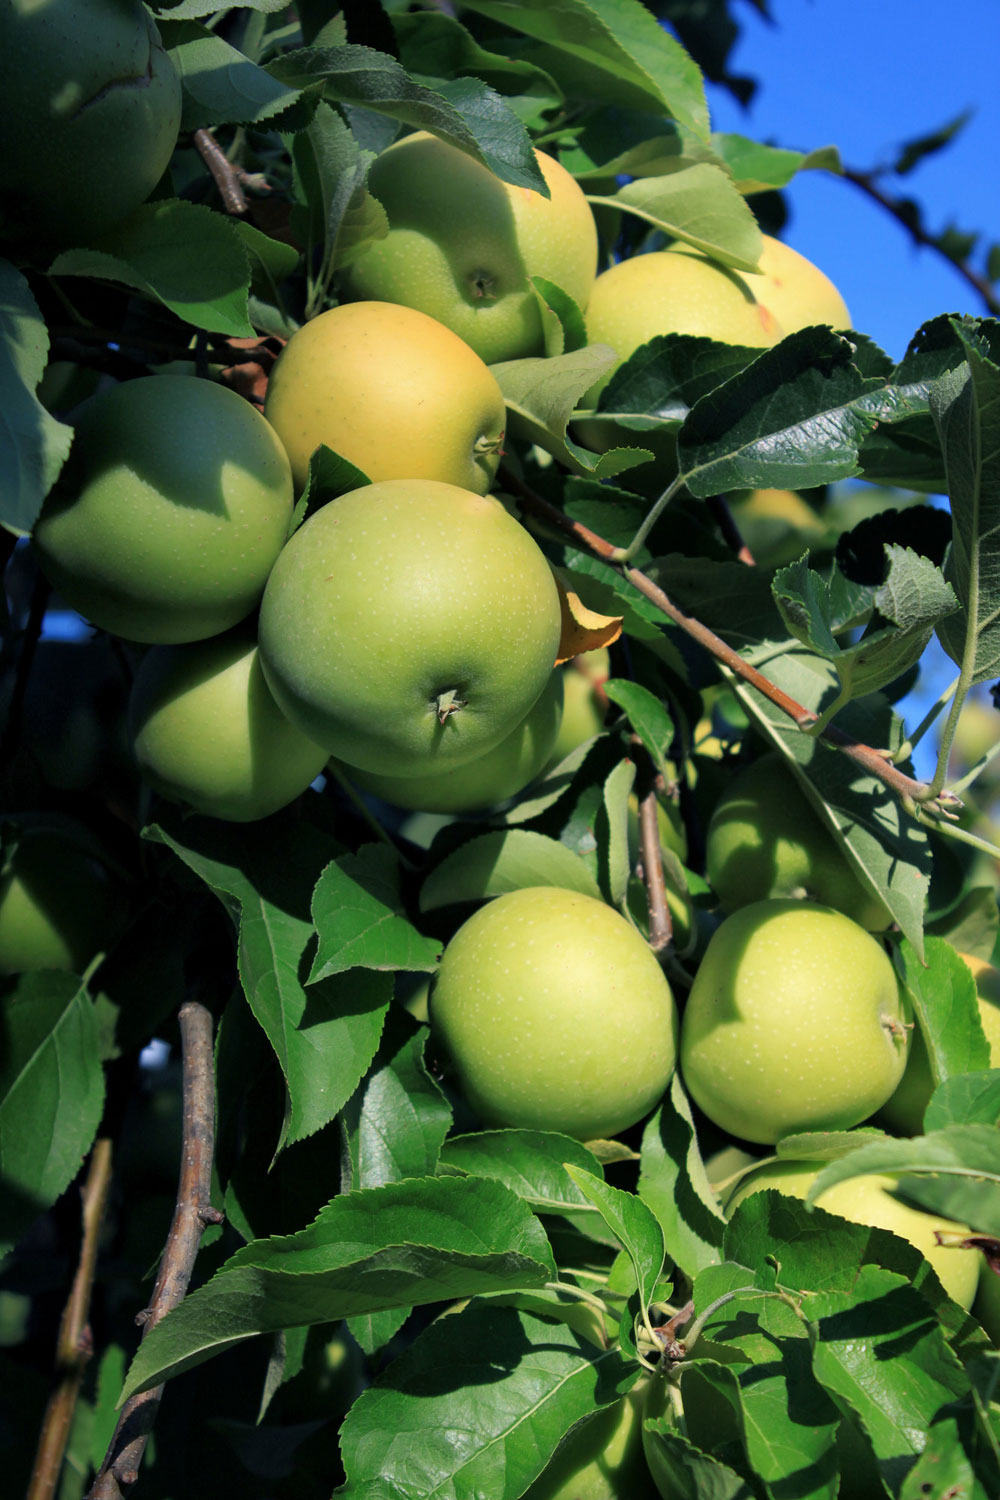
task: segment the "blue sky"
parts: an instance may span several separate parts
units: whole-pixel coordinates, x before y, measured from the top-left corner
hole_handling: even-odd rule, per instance
[[[714,127],[801,150],[834,143],[846,164],[862,170],[894,158],[899,143],[929,133],[968,108],[976,112],[957,141],[891,185],[923,202],[926,222],[936,231],[949,223],[984,232],[985,242],[1000,242],[1000,97],[996,61],[1000,45],[1000,0],[960,0],[948,6],[937,0],[769,0],[774,24],[768,24],[747,0],[734,0],[732,10],[743,31],[730,59],[731,71],[757,77],[760,86],[747,112],[724,89],[708,88]],[[915,247],[905,230],[851,184],[823,172],[800,173],[786,192],[791,214],[783,236],[827,272],[842,291],[857,326],[898,359],[920,322],[945,310],[981,314],[984,307],[974,291],[933,251]]]

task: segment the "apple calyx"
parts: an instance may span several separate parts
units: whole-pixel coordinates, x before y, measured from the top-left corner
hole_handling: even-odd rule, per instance
[[[438,693],[433,700],[436,714],[439,722],[443,727],[449,717],[466,706],[466,701],[459,698],[457,689],[450,689]]]
[[[473,451],[477,459],[494,455],[504,456],[503,441],[505,434],[505,430],[501,430],[496,436],[484,434],[477,438],[473,445]]]
[[[902,1022],[894,1018],[883,1018],[882,1025],[896,1041],[905,1041],[914,1026],[914,1022]]]
[[[469,279],[472,299],[478,302],[495,300],[495,278],[487,271],[479,269],[472,273]]]

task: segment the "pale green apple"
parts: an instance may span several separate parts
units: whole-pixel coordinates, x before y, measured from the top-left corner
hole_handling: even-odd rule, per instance
[[[483,494],[489,490],[500,461],[507,412],[499,385],[481,358],[444,324],[420,311],[383,301],[364,301],[332,308],[303,325],[288,341],[270,375],[263,412],[286,448],[297,488],[305,486],[311,453],[322,443],[358,467],[370,479],[434,479]]]
[[[56,489],[48,496],[33,532],[33,546],[43,572],[66,601],[95,625],[127,639],[148,643],[179,643],[218,634],[245,618],[256,606],[273,563],[286,539],[294,505],[288,457],[271,427],[247,400],[212,380],[178,376],[146,376],[112,387],[94,398],[81,415],[70,459]]]
[[[897,1088],[881,1110],[880,1115],[889,1128],[902,1134],[917,1135],[922,1132],[924,1112],[934,1089],[934,1082],[922,1029],[918,1020],[914,1026],[906,1069]],[[961,957],[972,972],[976,985],[979,1016],[990,1048],[990,1067],[1000,1068],[1000,972],[985,960],[962,952]]]
[[[834,907],[870,931],[883,931],[893,920],[882,899],[863,882],[813,808],[785,759],[777,752],[768,752],[739,772],[715,806],[706,837],[706,875],[723,909],[728,912],[769,897],[801,898]]]
[[[979,1257],[976,1251],[943,1246],[936,1241],[936,1231],[968,1235],[968,1227],[911,1206],[893,1196],[894,1178],[876,1173],[846,1179],[825,1190],[816,1201],[818,1207],[854,1222],[891,1231],[915,1246],[932,1266],[947,1294],[967,1310],[975,1297],[980,1271]],[[727,1201],[726,1211],[730,1216],[738,1204],[754,1193],[769,1188],[804,1200],[821,1168],[816,1162],[787,1160],[765,1164],[742,1180]]]
[[[743,273],[754,295],[769,308],[788,334],[812,325],[825,324],[836,330],[851,329],[851,315],[841,294],[829,277],[812,262],[789,245],[771,236],[764,235],[759,273]]]
[[[596,278],[587,309],[586,322],[589,342],[611,345],[619,364],[656,335],[674,333],[708,337],[720,342],[757,348],[772,347],[785,331],[767,303],[757,299],[744,276],[688,248],[676,246],[668,250],[636,255],[612,266]],[[613,368],[586,393],[580,405],[593,405],[613,372]]]
[[[598,648],[571,658],[560,670],[563,682],[563,713],[559,729],[549,757],[548,767],[556,766],[580,745],[596,736],[603,728],[608,703],[601,690],[610,673],[610,657],[606,648]]]
[[[547,761],[562,717],[563,673],[553,669],[549,682],[521,724],[490,750],[475,759],[442,772],[407,776],[380,776],[355,767],[332,763],[360,788],[370,791],[389,803],[405,809],[445,814],[481,811],[507,801],[534,780]]]
[[[37,239],[56,245],[85,245],[109,230],[141,204],[160,180],[174,151],[181,119],[181,82],[148,9],[135,0],[8,0],[0,9],[0,88],[4,101],[4,147],[0,157],[0,238]]]
[[[555,577],[536,542],[497,500],[432,480],[388,480],[352,491],[320,508],[296,531],[275,563],[262,600],[259,622],[261,660],[269,686],[288,717],[339,760],[373,774],[388,776],[438,775],[486,753],[521,724],[551,678],[561,633],[561,613]]]
[[[771,899],[749,904],[728,917],[712,936],[698,969],[683,1015],[679,1066],[690,1095],[713,1122],[740,1140],[768,1144],[799,1131],[849,1129],[876,1112],[894,1091],[905,1067],[909,1018],[891,962],[878,940],[833,908],[804,901]]]
[[[554,887],[534,887],[507,893],[491,900],[464,923],[445,948],[430,999],[431,1024],[452,1060],[461,1089],[486,1124],[558,1131],[584,1140],[612,1136],[645,1117],[658,1102],[670,1080],[676,1058],[676,1013],[671,989],[656,958],[635,928],[614,909],[593,897]]]
[[[325,750],[310,740],[281,713],[266,685],[253,635],[242,629],[206,641],[153,648],[147,653],[135,677],[129,707],[129,727],[135,761],[144,779],[163,795],[203,813],[229,821],[252,821],[269,815],[296,799],[322,771],[327,759]]]
[[[0,866],[0,975],[54,968],[81,974],[97,953],[106,949],[119,930],[123,913],[122,892],[88,830],[68,819],[37,812],[6,816],[0,824],[3,845]]]
[[[642,1382],[638,1387],[614,1404],[601,1410],[567,1437],[543,1472],[524,1493],[523,1500],[654,1500],[657,1492],[644,1455],[641,1424],[646,1382]]]
[[[570,295],[582,310],[586,306],[597,269],[597,231],[590,208],[574,178],[552,157],[535,152],[551,197],[506,183],[464,151],[426,132],[417,132],[388,147],[371,166],[367,186],[388,215],[389,232],[352,260],[345,273],[348,296],[405,304],[429,314],[453,330],[489,364],[544,353],[542,314],[529,277],[540,276]]]

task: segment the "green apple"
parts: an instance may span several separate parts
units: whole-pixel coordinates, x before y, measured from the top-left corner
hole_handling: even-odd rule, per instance
[[[9,0],[0,10],[0,87],[4,100],[4,148],[0,161],[0,239],[34,239],[55,245],[84,245],[113,227],[142,203],[159,181],[173,154],[181,118],[181,84],[151,15],[138,0]]]
[[[907,1065],[900,1083],[880,1112],[880,1116],[889,1128],[902,1134],[917,1135],[922,1132],[924,1113],[934,1089],[934,1081],[923,1033],[918,1020],[914,1026]],[[979,1015],[990,1049],[990,1067],[1000,1068],[1000,971],[983,959],[962,952],[961,957],[972,972],[976,985]]]
[[[534,780],[548,759],[562,716],[563,673],[553,669],[548,683],[523,721],[512,732],[486,753],[451,769],[410,776],[381,776],[334,762],[358,787],[376,794],[385,801],[405,809],[445,814],[481,811],[507,801]]]
[[[152,648],[144,658],[135,678],[129,705],[129,728],[135,761],[144,779],[167,798],[188,804],[197,811],[229,821],[252,821],[269,815],[297,798],[324,768],[327,753],[288,721],[278,708],[265,682],[254,637],[241,629],[205,641]]]
[[[811,902],[773,899],[749,904],[727,918],[711,937],[688,998],[681,1029],[680,1068],[689,1093],[711,1121],[741,1140],[769,1144],[798,1131],[849,1129],[878,1110],[897,1086],[906,1062],[908,1017],[891,962],[877,939],[839,912]]]
[[[522,723],[551,677],[561,634],[561,613],[555,577],[536,542],[497,500],[432,480],[388,480],[352,491],[320,508],[292,537],[275,563],[264,594],[259,619],[260,657],[269,686],[288,717],[339,760],[373,774],[391,776],[437,775],[488,752]]]
[[[643,1383],[613,1405],[604,1408],[568,1435],[540,1476],[524,1492],[523,1500],[654,1500],[657,1492],[644,1455],[641,1426],[645,1387]]]
[[[967,1310],[972,1306],[980,1274],[979,1255],[974,1251],[938,1245],[935,1231],[968,1235],[968,1227],[911,1206],[894,1197],[895,1180],[890,1176],[871,1174],[847,1179],[825,1190],[816,1201],[818,1207],[854,1222],[891,1231],[915,1246],[928,1260],[949,1296]],[[742,1180],[726,1203],[727,1215],[751,1193],[772,1188],[786,1195],[804,1199],[821,1168],[815,1161],[784,1160],[765,1164]]]
[[[790,246],[768,235],[764,235],[758,273],[744,273],[747,282],[756,298],[769,307],[785,331],[789,334],[807,326],[826,324],[836,330],[851,329],[851,316],[842,296],[834,284],[816,265]]]
[[[785,331],[767,304],[757,299],[743,276],[692,250],[677,246],[667,250],[640,254],[615,264],[596,278],[587,308],[586,321],[589,342],[609,344],[614,350],[619,364],[656,335],[676,333],[707,337],[725,343],[764,348],[777,343]],[[585,394],[581,405],[593,405],[613,372],[613,368]]]
[[[560,670],[563,682],[563,713],[560,727],[550,754],[548,767],[555,767],[580,745],[602,732],[607,705],[602,689],[610,674],[610,657],[606,648],[598,648],[571,658]]]
[[[445,948],[430,999],[431,1024],[452,1059],[461,1089],[486,1124],[558,1131],[585,1140],[612,1136],[645,1117],[662,1096],[675,1066],[676,1011],[669,984],[646,942],[620,913],[593,897],[554,887],[520,889],[492,899],[464,923]]]
[[[97,844],[87,829],[68,819],[38,813],[5,816],[0,825],[3,858],[0,867],[0,975],[53,968],[81,974],[97,953],[106,949],[118,933],[123,909],[120,888],[100,854]]]
[[[32,537],[42,571],[67,602],[95,625],[127,639],[149,643],[175,643],[200,639],[226,630],[248,615],[258,602],[271,567],[288,534],[293,504],[292,475],[282,445],[258,411],[233,391],[210,380],[184,376],[147,376],[112,387],[93,399],[82,414],[65,476],[45,502]]]
[[[297,488],[305,486],[311,453],[322,443],[353,463],[370,479],[435,479],[485,495],[499,466],[507,412],[499,386],[481,358],[444,324],[420,311],[383,301],[364,301],[332,308],[303,325],[288,341],[270,375],[263,413],[286,447]]]
[[[769,752],[739,772],[715,806],[706,835],[706,875],[724,911],[730,912],[763,898],[803,898],[836,908],[870,931],[884,931],[892,922],[891,914],[880,897],[865,885],[815,811],[791,769],[779,752]]]
[[[388,215],[389,232],[357,255],[346,271],[346,293],[352,298],[377,299],[418,308],[448,326],[488,363],[544,353],[542,314],[529,278],[537,275],[555,284],[585,309],[597,270],[597,231],[589,205],[574,178],[554,158],[535,152],[551,196],[505,183],[466,152],[426,132],[417,132],[390,146],[373,162],[366,185]]]

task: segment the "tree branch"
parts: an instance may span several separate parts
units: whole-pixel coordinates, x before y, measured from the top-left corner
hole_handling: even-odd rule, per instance
[[[223,1216],[210,1205],[211,1179],[214,1148],[214,1118],[213,1023],[210,1013],[200,1002],[187,1001],[178,1014],[182,1042],[184,1119],[180,1176],[176,1206],[149,1308],[136,1319],[143,1324],[143,1338],[170,1310],[182,1301],[188,1286],[203,1231],[207,1224],[221,1222]],[[135,1483],[164,1387],[160,1386],[136,1394],[126,1402],[88,1500],[120,1500]]]
[[[247,210],[247,201],[241,185],[240,174],[223,152],[208,129],[202,128],[194,132],[193,141],[213,178],[227,212],[234,215],[244,215]]]
[[[25,1500],[50,1500],[56,1493],[69,1434],[85,1369],[94,1351],[88,1319],[97,1258],[98,1244],[111,1182],[112,1148],[110,1139],[102,1136],[94,1144],[82,1193],[82,1240],[77,1268],[60,1324],[55,1361],[57,1383],[49,1399],[41,1428],[34,1466]]]
[[[569,537],[579,547],[612,566],[667,617],[733,673],[756,689],[803,731],[810,731],[820,716],[800,704],[764,676],[741,655],[698,620],[685,614],[650,577],[619,560],[618,550],[594,532],[564,514],[505,468],[502,473],[503,484],[522,501],[527,511]],[[934,788],[901,772],[882,751],[864,744],[832,724],[823,728],[818,737],[843,752],[891,789],[910,810],[921,804],[930,812],[934,806],[960,806],[959,800],[946,791],[935,797]]]

